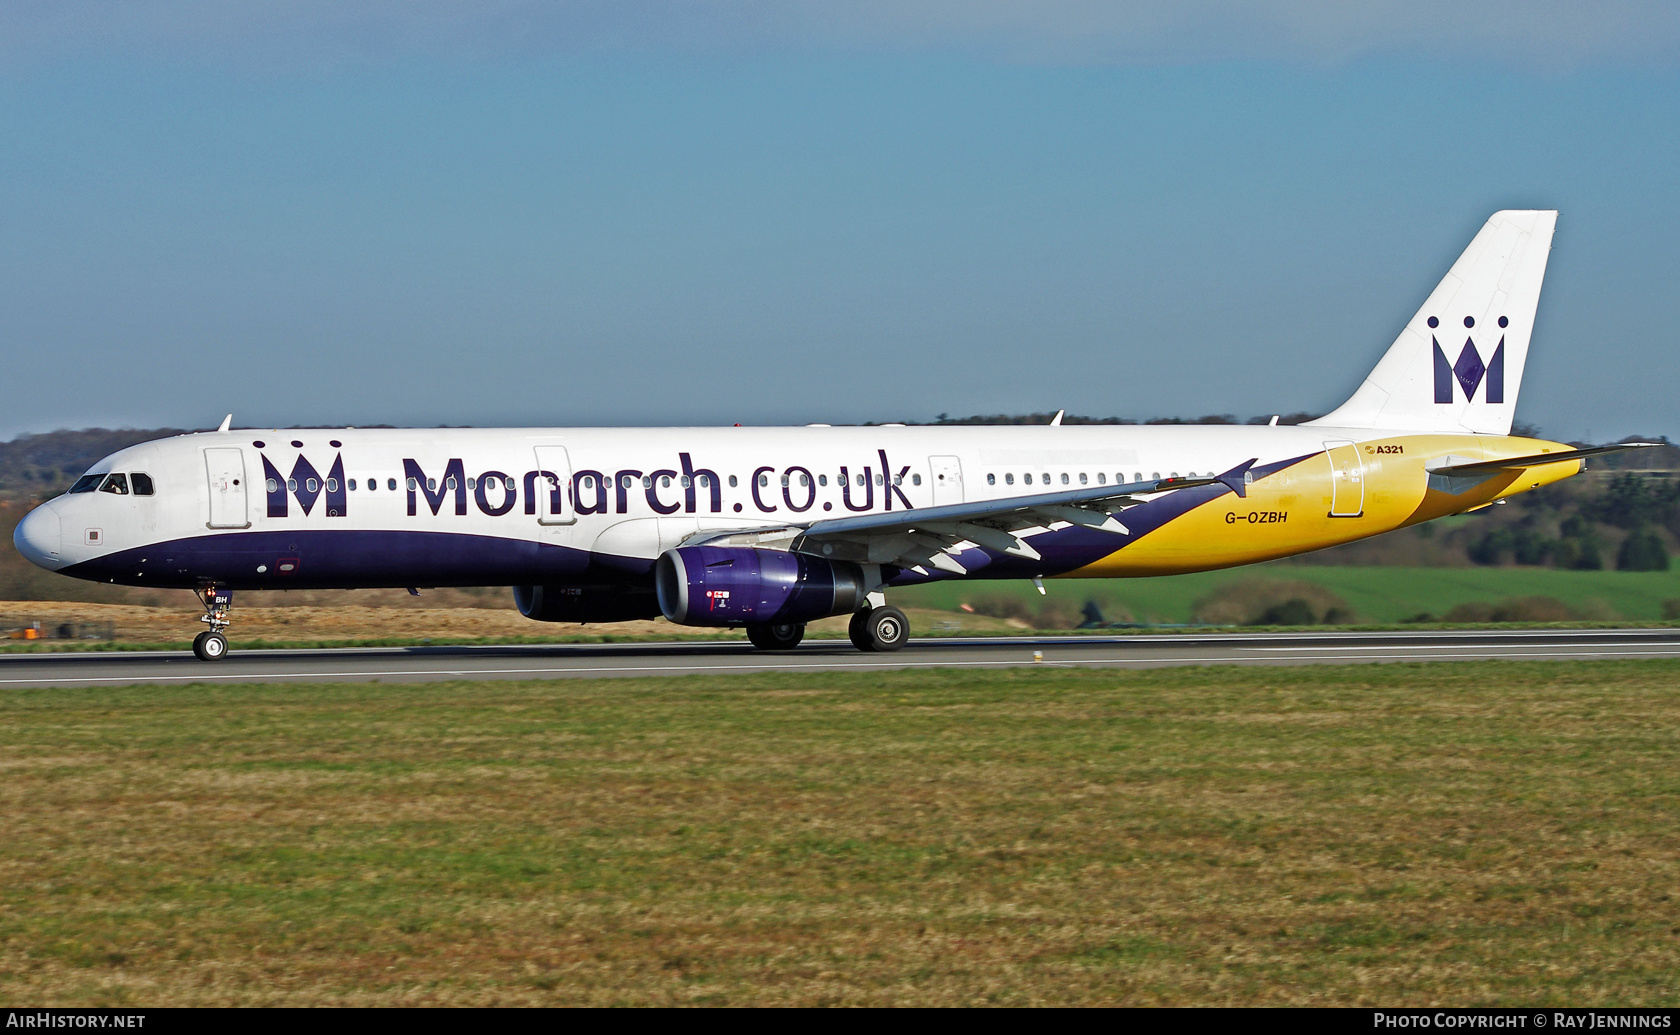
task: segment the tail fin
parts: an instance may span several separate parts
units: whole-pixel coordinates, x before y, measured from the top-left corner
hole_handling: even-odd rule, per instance
[[[1332,427],[1509,434],[1557,216],[1556,211],[1531,210],[1494,213],[1352,397],[1333,412],[1309,424]]]

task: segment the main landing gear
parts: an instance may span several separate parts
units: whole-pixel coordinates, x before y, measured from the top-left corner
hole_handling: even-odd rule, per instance
[[[206,612],[199,620],[211,626],[208,630],[198,634],[193,641],[193,653],[202,661],[214,661],[224,658],[230,648],[223,631],[230,625],[231,591],[210,585],[196,592]]]
[[[908,623],[903,611],[891,606],[880,606],[857,612],[852,618],[848,629],[850,641],[860,650],[867,652],[890,652],[900,650],[908,641]]]
[[[865,652],[891,652],[901,649],[908,641],[908,622],[903,612],[895,607],[883,605],[858,612],[851,619],[848,632],[852,644]],[[803,639],[806,628],[804,623],[747,624],[746,630],[749,641],[758,649],[766,651],[792,651]]]
[[[804,623],[773,623],[748,625],[746,630],[749,641],[760,650],[773,651],[793,650],[802,640],[806,627]]]

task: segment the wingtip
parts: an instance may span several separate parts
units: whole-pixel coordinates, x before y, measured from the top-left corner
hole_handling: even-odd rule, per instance
[[[1249,480],[1248,475],[1258,460],[1256,456],[1220,475],[1217,480],[1229,488],[1240,498],[1246,498],[1246,488]]]

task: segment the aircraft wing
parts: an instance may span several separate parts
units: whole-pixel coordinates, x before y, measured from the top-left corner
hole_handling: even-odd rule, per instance
[[[1485,461],[1457,464],[1430,469],[1429,473],[1453,476],[1496,473],[1500,471],[1526,468],[1556,462],[1582,459],[1587,457],[1630,449],[1645,448],[1659,446],[1664,443],[1642,442],[1630,442],[1551,453],[1536,454],[1490,461]]]
[[[794,552],[859,563],[889,563],[912,569],[933,567],[959,574],[967,572],[951,554],[959,543],[970,542],[992,550],[1037,560],[1041,555],[1017,532],[1065,523],[1127,535],[1118,515],[1144,501],[1134,497],[1221,483],[1243,497],[1257,457],[1214,477],[1166,478],[1056,492],[834,518],[746,533],[763,543],[782,538]],[[688,545],[725,540],[740,541],[741,532],[705,534],[689,540]]]

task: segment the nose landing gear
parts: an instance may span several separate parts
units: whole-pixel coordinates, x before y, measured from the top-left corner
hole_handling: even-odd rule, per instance
[[[202,661],[214,661],[223,658],[229,650],[228,643],[223,631],[230,625],[231,591],[211,585],[195,592],[207,612],[199,620],[209,625],[209,629],[198,634],[193,641],[193,653]]]

